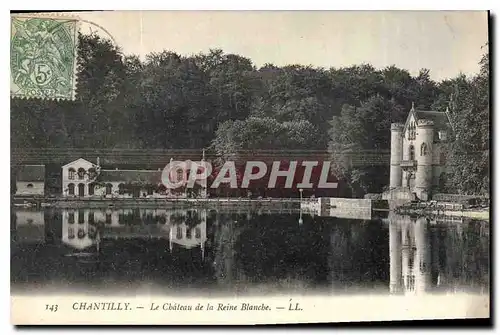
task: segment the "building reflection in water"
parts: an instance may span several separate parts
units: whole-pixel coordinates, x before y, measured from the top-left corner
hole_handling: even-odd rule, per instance
[[[489,286],[489,248],[489,222],[477,221],[460,218],[434,218],[402,216],[391,213],[388,218],[389,228],[389,238],[390,272],[389,289],[392,294],[420,294],[428,292],[449,291],[454,291],[465,288],[469,289],[473,286],[482,291],[487,290]]]
[[[389,241],[390,263],[390,289],[391,293],[413,293],[417,294],[425,292],[429,290],[431,285],[431,261],[429,231],[429,222],[425,217],[417,218],[391,216],[389,219]]]
[[[204,250],[207,239],[206,222],[207,215],[206,210],[197,209],[185,210],[149,209],[120,209],[116,210],[71,209],[62,211],[62,242],[66,245],[79,251],[85,251],[95,248],[99,249],[99,244],[106,240],[129,239],[165,239],[169,241],[170,253],[176,245],[188,250],[199,246],[202,259],[204,258]]]
[[[430,222],[425,218],[412,218],[391,213],[387,219],[368,221],[303,217],[304,225],[297,225],[297,216],[240,211],[232,213],[201,209],[75,209],[35,211],[24,210],[13,211],[12,234],[18,244],[13,250],[24,260],[18,263],[18,273],[41,273],[47,272],[45,266],[30,271],[44,261],[58,263],[62,255],[91,255],[100,265],[110,261],[128,265],[126,260],[132,257],[130,264],[139,264],[142,256],[147,258],[139,273],[164,261],[173,259],[180,263],[170,268],[181,273],[192,270],[181,268],[190,259],[203,261],[204,266],[196,268],[197,276],[205,276],[202,281],[215,277],[218,285],[246,287],[248,282],[268,281],[275,283],[277,278],[297,278],[302,281],[344,289],[374,287],[388,286],[393,294],[416,294],[430,291],[455,289],[460,286],[489,290],[489,222]],[[34,261],[30,257],[34,249],[44,254]],[[45,244],[46,248],[34,244]],[[120,248],[130,248],[121,252]],[[121,240],[134,240],[129,243]]]

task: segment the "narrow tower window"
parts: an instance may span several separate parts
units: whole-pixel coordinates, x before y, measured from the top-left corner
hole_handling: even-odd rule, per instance
[[[415,159],[415,152],[414,147],[415,146],[411,145],[409,147],[409,160],[411,161]]]
[[[426,143],[422,143],[421,148],[421,156],[426,156],[428,153],[428,149]]]
[[[416,137],[416,130],[415,123],[413,121],[409,124],[408,131],[408,140],[414,140]]]

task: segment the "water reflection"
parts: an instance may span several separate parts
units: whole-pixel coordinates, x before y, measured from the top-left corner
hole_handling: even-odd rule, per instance
[[[86,251],[90,249],[99,251],[102,243],[107,240],[128,239],[168,239],[170,253],[174,248],[174,244],[186,249],[200,247],[200,254],[204,259],[204,248],[207,240],[206,229],[207,212],[198,210],[137,209],[103,210],[80,209],[76,210],[65,210],[62,214],[62,243],[79,251]]]
[[[389,218],[390,279],[389,284],[390,292],[396,294],[420,294],[433,291],[454,290],[469,287],[474,281],[482,291],[489,287],[489,226],[486,222],[457,219],[446,221],[421,217],[414,217],[391,214]]]
[[[46,283],[70,288],[74,285],[81,284],[93,289],[119,287],[120,283],[139,286],[149,283],[158,287],[179,290],[183,288],[222,291],[232,294],[255,292],[260,294],[277,290],[306,293],[319,291],[324,294],[354,293],[367,291],[397,294],[420,294],[428,292],[462,290],[489,290],[489,226],[487,222],[461,220],[449,222],[427,218],[414,218],[392,214],[386,219],[362,220],[315,216],[301,213],[275,213],[244,210],[231,212],[201,209],[136,209],[77,209],[36,211],[18,210],[13,213],[11,223],[12,248],[11,279],[13,286]]]

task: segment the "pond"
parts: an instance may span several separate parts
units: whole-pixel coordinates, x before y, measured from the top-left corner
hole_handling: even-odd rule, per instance
[[[43,210],[13,209],[11,219],[11,291],[16,294],[75,292],[93,294],[109,293],[118,295],[159,294],[209,296],[226,296],[278,294],[327,295],[380,294],[466,292],[489,292],[490,245],[489,222],[466,220],[437,220],[432,218],[403,216],[392,213],[385,217],[362,220],[314,216],[296,212],[239,211],[196,209],[131,209],[80,209],[49,209]]]

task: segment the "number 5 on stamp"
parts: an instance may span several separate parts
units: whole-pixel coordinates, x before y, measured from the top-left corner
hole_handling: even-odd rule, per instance
[[[10,85],[11,97],[27,98],[74,100],[75,95],[78,34],[79,21],[75,18],[40,16],[33,15],[21,16],[11,16],[11,57],[10,62],[11,68]]]

